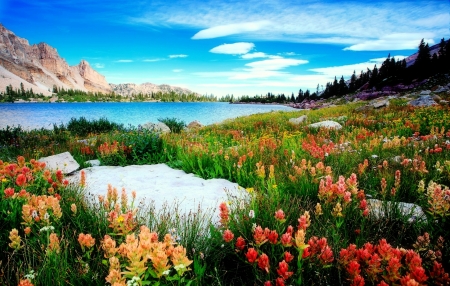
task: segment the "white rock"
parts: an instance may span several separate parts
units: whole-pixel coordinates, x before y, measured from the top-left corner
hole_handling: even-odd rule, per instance
[[[164,133],[170,133],[171,131],[169,127],[165,124],[161,122],[155,123],[149,122],[142,125],[142,128],[147,129],[151,131],[159,132]]]
[[[377,219],[383,218],[386,214],[386,212],[390,212],[395,206],[403,216],[407,217],[409,222],[426,221],[426,216],[420,206],[410,203],[400,202],[396,203],[389,201],[384,202],[380,200],[374,199],[367,199],[368,207],[369,205],[370,214]]]
[[[319,122],[312,124],[311,124],[307,127],[312,128],[322,128],[320,127],[329,128],[333,128],[338,130],[342,128],[342,125],[337,122],[328,120],[326,121]]]
[[[307,120],[307,115],[303,115],[297,118],[293,118],[289,119],[289,122],[295,125],[298,125],[302,123]]]
[[[133,165],[124,167],[112,166],[106,166],[92,167],[84,169],[86,176],[86,191],[96,197],[99,195],[106,195],[108,184],[116,187],[120,194],[121,189],[125,188],[129,196],[129,200],[131,203],[131,191],[136,190],[136,205],[142,200],[144,206],[154,205],[156,212],[160,211],[166,203],[169,205],[178,204],[178,210],[182,213],[188,214],[190,212],[196,213],[200,204],[202,210],[213,209],[215,213],[213,219],[219,221],[219,213],[218,208],[221,202],[228,201],[226,189],[230,194],[246,199],[246,191],[235,183],[222,179],[217,179],[205,180],[192,174],[188,174],[181,170],[173,169],[164,164],[159,164],[155,165]],[[80,179],[79,171],[69,178],[72,183],[78,183]]]
[[[41,158],[38,161],[47,163],[46,164],[46,168],[47,168],[54,171],[58,170],[62,170],[64,174],[66,174],[71,173],[77,170],[80,166],[75,160],[69,152],[65,152],[59,154],[47,157]]]
[[[101,162],[97,159],[93,160],[89,160],[84,163],[89,164],[93,167],[100,166],[101,164]]]
[[[425,90],[421,91],[420,95],[422,96],[423,95],[430,95],[431,91],[429,90]]]

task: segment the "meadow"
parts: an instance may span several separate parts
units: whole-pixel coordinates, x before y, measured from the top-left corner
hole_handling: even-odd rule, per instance
[[[242,117],[188,131],[182,130],[183,122],[165,119],[179,131],[160,135],[138,128],[121,126],[105,120],[91,121],[74,119],[67,125],[54,126],[52,130],[23,131],[20,127],[0,129],[0,175],[1,183],[0,216],[0,285],[348,285],[449,285],[450,249],[450,108],[443,106],[420,108],[407,106],[402,99],[393,99],[389,107],[358,112],[360,102],[316,110],[284,112],[279,111]],[[178,213],[177,206],[169,205],[159,213],[134,201],[135,193],[110,187],[103,197],[91,198],[85,194],[83,172],[77,184],[69,184],[60,171],[51,172],[35,159],[69,150],[82,167],[87,167],[85,160],[99,159],[103,165],[120,165],[164,163],[205,178],[224,178],[237,183],[246,189],[247,197],[230,197],[220,204],[219,224],[211,224],[211,211],[203,210],[183,216]],[[342,125],[343,129],[308,128],[308,124],[332,119]],[[422,210],[424,215],[400,210],[404,202]],[[289,123],[289,119],[307,115],[307,121],[297,125]]]

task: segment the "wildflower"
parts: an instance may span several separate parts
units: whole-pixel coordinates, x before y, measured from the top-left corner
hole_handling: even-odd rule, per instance
[[[72,203],[74,204],[71,204],[71,210],[74,216],[77,212],[77,208],[76,204]]]
[[[28,279],[21,279],[19,282],[18,286],[34,286],[34,284]]]
[[[245,255],[249,263],[254,263],[257,259],[258,255],[257,251],[253,248],[249,248],[246,254]]]
[[[276,286],[285,286],[284,279],[280,277],[279,276],[276,280]]]
[[[41,228],[39,231],[40,233],[43,232],[53,232],[55,228],[54,227],[50,225],[51,226],[46,226]]]
[[[287,263],[291,262],[294,258],[294,257],[290,252],[286,251],[284,253],[284,259]]]
[[[235,246],[240,250],[243,250],[246,245],[245,241],[240,235],[237,239]]]
[[[282,209],[279,209],[279,210],[275,212],[275,219],[276,219],[280,222],[284,222],[285,220],[285,215]]]
[[[264,244],[267,240],[266,232],[264,231],[263,230],[261,226],[257,226],[255,230],[254,231],[253,236],[256,245],[260,245]],[[267,231],[267,235],[269,232],[270,231]]]
[[[118,249],[116,247],[116,243],[109,235],[105,235],[103,240],[101,246],[105,253],[104,256],[105,258],[109,258],[115,255]]]
[[[12,188],[7,188],[4,190],[5,198],[13,197],[15,193],[14,189]]]
[[[292,246],[292,237],[290,233],[287,232],[283,234],[281,238],[281,243],[284,247],[288,247]]]
[[[23,174],[19,174],[16,179],[16,184],[20,187],[24,186],[26,182],[26,176]]]
[[[252,219],[255,217],[255,213],[254,210],[250,210],[249,213],[249,218],[253,218]]]
[[[172,253],[172,257],[171,260],[174,266],[174,267],[180,276],[182,276],[184,272],[188,270],[187,266],[188,267],[194,261],[189,260],[187,256],[186,255],[186,249],[182,246],[180,245],[175,247]]]
[[[234,235],[231,230],[228,229],[224,231],[223,237],[224,241],[228,243],[229,242],[233,240],[234,236]]]
[[[318,203],[316,204],[315,213],[318,217],[319,216],[323,214],[322,208],[320,203]]]
[[[78,237],[78,241],[81,245],[83,252],[85,247],[90,248],[95,245],[95,239],[89,234],[80,233]]]
[[[279,267],[277,269],[277,274],[284,280],[288,279],[289,277],[293,275],[293,272],[287,271],[289,270],[289,266],[284,259],[283,261],[279,262]]]
[[[306,228],[310,226],[311,222],[310,221],[310,216],[308,211],[305,211],[304,215],[301,216],[298,220],[299,223],[298,228],[301,229],[306,230]]]
[[[263,270],[264,270],[268,273],[269,273],[269,269],[270,265],[269,264],[269,260],[268,256],[264,253],[262,254],[261,254],[258,260],[258,267]]]
[[[343,217],[342,210],[343,210],[340,203],[338,202],[335,206],[332,211],[332,215],[335,217]]]
[[[229,220],[229,212],[227,204],[224,202],[222,202],[219,207],[220,211],[220,221],[222,225],[222,226],[226,226]]]
[[[55,233],[51,233],[49,237],[50,242],[47,248],[48,251],[53,252],[59,253],[60,249],[59,240],[56,234]]]
[[[272,244],[276,244],[277,242],[278,236],[279,236],[276,230],[272,230],[272,232],[271,230],[268,236],[267,236],[270,243]]]
[[[27,236],[28,235],[31,233],[31,228],[30,227],[26,227],[24,230],[24,232]]]
[[[14,228],[14,229],[11,230],[9,234],[9,238],[11,241],[11,243],[9,243],[9,246],[14,249],[17,250],[20,248],[21,248],[21,238],[18,233],[18,230]]]
[[[264,286],[272,286],[272,285],[271,281],[266,281],[265,283],[264,281]]]
[[[298,230],[295,235],[295,239],[294,240],[296,248],[297,248],[300,250],[302,250],[308,247],[307,243],[306,245],[305,242],[305,231],[302,229],[298,229]]]

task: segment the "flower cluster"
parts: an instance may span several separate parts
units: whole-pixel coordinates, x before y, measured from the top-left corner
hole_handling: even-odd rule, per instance
[[[50,225],[53,222],[59,221],[62,216],[62,211],[60,205],[59,198],[55,196],[48,196],[44,195],[40,196],[33,195],[28,199],[27,203],[22,206],[22,214],[23,224],[27,226],[31,226],[35,223],[46,226]]]
[[[163,241],[159,241],[157,233],[151,231],[145,226],[141,226],[138,236],[133,233],[126,236],[125,242],[116,247],[116,242],[107,234],[102,241],[102,248],[104,252],[104,256],[109,259],[109,273],[105,280],[112,285],[125,285],[126,279],[143,279],[149,275],[158,280],[165,276],[169,276],[172,267],[180,278],[185,272],[191,270],[187,267],[191,266],[192,261],[188,259],[185,248],[181,245],[177,245],[170,234],[166,234]]]

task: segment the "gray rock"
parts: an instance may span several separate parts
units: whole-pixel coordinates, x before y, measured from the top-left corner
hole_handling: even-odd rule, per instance
[[[436,101],[437,102],[438,102],[443,99],[439,96],[437,95],[432,95],[432,99]]]
[[[93,167],[100,166],[101,164],[99,160],[97,159],[93,160],[89,160],[84,163],[91,165]]]
[[[377,109],[382,107],[386,107],[389,106],[389,100],[387,99],[383,99],[385,100],[379,100],[372,103],[372,106]]]
[[[149,122],[142,125],[142,128],[159,133],[170,133],[171,131],[169,127],[165,124],[161,122],[155,123]]]
[[[322,128],[320,127],[327,128],[331,128],[336,129],[338,130],[342,128],[342,125],[337,122],[329,120],[325,121],[319,122],[312,124],[308,125],[309,128]]]
[[[439,103],[439,104],[447,106],[448,104],[449,106],[449,101],[445,100],[441,100]]]
[[[38,161],[47,163],[46,164],[46,168],[47,168],[54,171],[58,170],[62,170],[63,174],[68,174],[73,172],[77,170],[80,166],[75,160],[69,152],[65,152],[59,154],[47,157],[40,158]]]
[[[196,120],[191,122],[187,125],[187,129],[195,129],[203,127],[203,126],[205,126],[198,121]]]
[[[427,222],[426,216],[421,207],[415,204],[409,203],[399,202],[383,201],[375,199],[367,199],[368,207],[369,205],[370,215],[377,219],[385,217],[387,213],[393,211],[397,211],[393,208],[396,208],[399,213],[405,217],[407,217],[409,222],[411,223],[419,221]]]
[[[426,95],[430,95],[431,91],[429,90],[424,90],[420,92],[422,93],[418,94],[421,96]]]
[[[439,86],[435,91],[434,89],[434,93],[440,93],[448,91],[449,89],[450,88],[446,87]]]
[[[408,105],[420,107],[426,107],[438,104],[432,99],[433,98],[429,95],[423,95],[425,96],[421,96],[417,99],[413,100],[408,103]]]
[[[289,119],[289,122],[295,125],[298,125],[306,121],[307,119],[307,115],[303,115],[297,118],[293,118]]]

